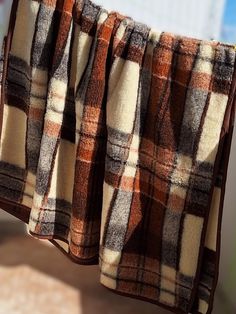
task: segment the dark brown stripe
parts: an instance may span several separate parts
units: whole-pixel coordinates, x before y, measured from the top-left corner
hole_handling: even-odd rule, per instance
[[[213,177],[210,195],[209,199],[209,203],[207,207],[207,211],[203,227],[202,236],[200,246],[200,251],[197,271],[196,278],[191,300],[191,306],[188,310],[193,314],[200,313],[194,308],[195,302],[195,298],[198,297],[197,293],[197,289],[198,289],[201,271],[201,267],[203,258],[205,237],[206,236],[207,226],[212,198],[214,188],[220,166],[222,167],[223,171],[223,178],[221,190],[219,213],[218,219],[217,240],[217,247],[216,251],[217,255],[216,260],[216,267],[217,273],[214,279],[214,285],[211,292],[210,301],[208,305],[208,310],[206,314],[210,314],[213,308],[214,294],[217,284],[218,280],[219,264],[220,256],[221,226],[223,210],[225,192],[225,188],[227,176],[227,172],[230,152],[235,118],[236,96],[236,60],[234,66],[234,70],[229,96],[227,107],[220,136],[220,140],[217,154],[215,162]]]

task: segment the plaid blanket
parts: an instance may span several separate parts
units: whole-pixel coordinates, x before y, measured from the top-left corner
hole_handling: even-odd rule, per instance
[[[116,12],[110,12],[88,0],[14,0],[12,10],[11,21],[0,64],[1,84],[0,207],[27,223],[28,233],[36,238],[48,239],[75,262],[82,264],[99,264],[102,284],[113,291],[158,304],[176,313],[211,313],[219,268],[220,234],[227,169],[234,123],[236,75],[235,70],[235,50],[233,46],[215,41],[200,40],[159,31]]]

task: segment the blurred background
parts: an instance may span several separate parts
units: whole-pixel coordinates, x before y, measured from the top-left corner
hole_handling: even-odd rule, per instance
[[[99,285],[99,275],[97,267],[89,266],[78,266],[65,257],[47,241],[40,241],[26,235],[24,225],[0,209],[0,314],[90,314],[129,314],[168,314],[169,312],[148,303],[118,296],[106,290]],[[159,30],[163,30],[203,39],[213,39],[236,44],[236,0],[128,0],[95,0],[96,3],[103,5],[106,9],[118,11]],[[232,144],[225,198],[222,231],[220,274],[215,300],[213,314],[236,314],[236,306],[236,195],[235,191],[236,181],[236,132],[235,130]],[[11,0],[0,0],[0,46],[7,29],[7,22],[10,12]]]

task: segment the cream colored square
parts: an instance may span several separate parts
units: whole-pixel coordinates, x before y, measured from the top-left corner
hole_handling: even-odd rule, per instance
[[[115,251],[112,250],[107,248],[103,248],[103,250],[101,258],[102,258],[103,262],[108,263],[115,266],[119,266],[118,265],[120,261],[121,256],[121,252]]]
[[[123,176],[125,177],[134,178],[136,173],[136,168],[134,164],[129,164],[131,165],[126,165]]]
[[[37,14],[39,9],[40,3],[36,1],[19,1],[19,4],[17,13],[16,22],[12,39],[11,54],[23,60],[28,64],[30,64],[31,56],[31,48],[35,29]]]
[[[107,125],[112,128],[119,131],[130,134],[132,132],[135,119],[136,107],[138,91],[139,79],[139,74],[140,68],[138,64],[132,61],[126,60],[120,75],[117,81],[116,87],[114,89],[112,93],[109,97],[107,105]]]
[[[162,32],[161,32],[154,28],[151,28],[150,32],[149,33],[149,41],[150,39],[153,43],[158,42],[159,42]]]
[[[216,251],[217,237],[218,221],[219,209],[220,203],[221,189],[217,187],[214,187],[211,205],[208,221],[207,230],[205,241],[205,246],[210,249],[214,251]]]
[[[66,43],[64,51],[64,55],[69,55],[70,53],[71,40],[72,28],[72,20],[70,23],[70,29],[68,34]]]
[[[81,78],[83,74],[89,58],[89,54],[91,47],[92,41],[92,37],[85,33],[80,30],[80,26],[76,24],[74,35],[74,40],[72,54],[72,64],[71,71],[72,81],[75,81],[75,91],[76,91],[80,82]]]
[[[32,72],[32,79],[31,90],[32,94],[36,95],[37,96],[44,97],[46,96],[48,80],[48,75],[47,71],[45,71],[37,69],[33,69]]]
[[[117,275],[118,266],[109,264],[109,263],[102,262],[101,265],[101,269],[102,273],[107,274],[110,276],[114,277],[118,276]]]
[[[161,289],[163,289],[174,293],[175,291],[176,272],[176,270],[168,266],[163,264],[161,268],[161,276],[162,274],[161,281]]]
[[[104,233],[104,228],[107,221],[107,217],[111,202],[114,191],[113,187],[108,184],[105,182],[104,181],[103,188],[103,197],[102,214],[101,219],[100,236],[100,244],[102,244]]]
[[[108,100],[112,95],[116,87],[122,72],[123,66],[124,68],[125,60],[117,56],[113,63],[110,73],[109,77],[108,92]]]
[[[40,214],[41,213],[40,209],[42,202],[42,198],[43,197],[39,196],[35,191],[33,200],[32,205],[32,207],[30,212],[29,223],[27,225],[27,231],[30,235],[30,231],[35,232],[35,229],[37,225],[37,221],[39,220]],[[36,202],[38,206],[36,208],[35,204]]]
[[[160,294],[159,301],[166,304],[170,306],[174,306],[175,304],[175,296],[171,294],[164,291],[161,291]]]
[[[36,180],[36,176],[29,172],[28,172],[26,180],[25,188],[24,193],[25,193],[29,195],[33,196],[33,195],[35,188]]]
[[[1,141],[0,150],[0,158],[1,160],[17,166],[23,169],[25,168],[25,146],[26,134],[27,118],[25,112],[17,108],[12,106],[4,105],[4,113],[3,120]]]
[[[203,129],[200,140],[198,148],[197,157],[196,157],[198,161],[204,161],[209,163],[214,164],[215,159],[218,148],[220,134],[224,117],[226,107],[228,99],[228,96],[221,94],[216,93],[212,93],[210,99],[209,105],[204,122]]]
[[[213,64],[208,61],[202,60],[201,59],[197,61],[195,66],[193,70],[195,72],[204,73],[210,75],[212,74]]]
[[[76,92],[82,76],[87,65],[89,60],[89,56],[90,58],[94,57],[90,55],[91,48],[93,40],[93,37],[82,31],[80,25],[75,25],[74,30],[73,40],[72,57],[71,75],[70,83],[70,87],[74,87],[74,91]],[[106,12],[102,12],[99,17],[98,21],[98,25],[104,22],[108,15]],[[69,44],[69,41],[66,43]]]
[[[32,207],[32,201],[33,201],[32,197],[28,197],[30,196],[24,194],[22,199],[21,204],[26,206],[30,208]]]
[[[210,61],[214,59],[214,48],[210,45],[208,45],[204,43],[203,42],[200,46],[199,56],[202,58],[197,59],[194,69],[195,72],[205,73],[206,74],[211,75],[213,67],[213,63]]]
[[[182,237],[181,246],[181,251],[180,258],[179,269],[181,273],[187,276],[195,276],[196,271],[197,267],[199,253],[200,241],[202,232],[203,222],[203,218],[195,216],[190,214],[186,214],[184,221]]]
[[[45,114],[45,119],[47,120],[55,123],[61,125],[63,120],[63,112],[56,112],[55,107],[54,110],[51,110],[47,111],[46,116]],[[58,101],[54,99],[54,102],[56,102]]]
[[[64,108],[64,101],[67,91],[67,84],[63,81],[61,81],[55,78],[52,78],[50,82],[50,92],[49,97],[51,97],[51,99],[55,99],[56,101],[54,102],[50,102],[48,106],[50,107],[48,108],[52,110],[54,109],[58,111],[62,111]]]
[[[67,84],[54,78],[51,81],[50,89],[47,106],[47,112],[45,116],[47,120],[49,120],[55,123],[61,124],[62,123],[64,107],[65,107],[65,103],[67,90]]]
[[[113,279],[108,277],[105,275],[101,273],[100,278],[100,280],[101,284],[102,284],[107,287],[111,289],[116,289],[116,280]]]
[[[130,155],[129,160],[135,162],[137,160],[136,157],[137,155],[136,154],[138,153],[138,149],[140,144],[140,136],[136,134],[135,133],[132,137],[132,139],[130,149],[130,153],[133,153],[131,154]],[[132,156],[134,156],[133,160],[132,157]],[[131,155],[133,154],[135,153],[135,155]]]
[[[134,165],[130,164],[132,165],[127,165],[125,168],[124,175],[122,176],[129,178],[134,178],[137,170],[138,169],[134,166],[136,165]]]
[[[199,299],[199,304],[198,302],[199,306],[198,309],[199,313],[204,314],[206,314],[208,310],[208,306],[207,302],[201,299]]]
[[[208,44],[204,42],[202,42],[200,46],[200,50],[199,53],[201,56],[201,57],[205,58],[209,58],[211,61],[214,56],[215,52],[215,48],[211,45]]]
[[[32,184],[30,185],[35,186],[36,181],[36,177],[35,174],[29,171],[28,172],[27,177],[26,181],[27,179],[27,183]]]
[[[126,23],[123,23],[121,22],[118,29],[116,33],[116,40],[122,40],[122,38],[125,33],[126,28],[126,26],[127,28]],[[128,21],[126,20],[125,20],[126,22]]]
[[[107,18],[108,17],[108,13],[105,11],[101,11],[101,12],[98,19],[98,23],[99,25],[103,23]]]
[[[61,139],[57,150],[54,167],[53,168],[52,178],[49,192],[48,197],[55,199],[63,199],[72,204],[73,191],[74,181],[75,157],[75,145],[67,140]]]

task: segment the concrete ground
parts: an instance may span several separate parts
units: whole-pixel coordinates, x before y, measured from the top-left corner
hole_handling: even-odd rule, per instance
[[[25,225],[17,220],[9,222],[5,221],[0,222],[0,314],[108,314],[170,314],[171,312],[165,310],[155,305],[145,302],[117,295],[109,291],[99,283],[99,271],[98,266],[83,266],[73,263],[69,258],[64,255],[48,241],[42,240],[37,240],[25,233]],[[218,287],[216,292],[214,309],[212,314],[233,314],[235,312]]]

